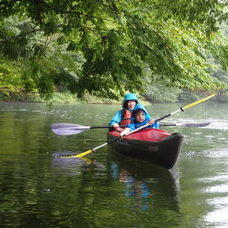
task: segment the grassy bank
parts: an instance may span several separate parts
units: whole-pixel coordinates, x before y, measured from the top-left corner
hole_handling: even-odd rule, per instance
[[[37,103],[66,104],[82,103],[99,104],[119,104],[123,101],[122,100],[118,100],[120,101],[104,98],[99,98],[94,96],[88,95],[87,95],[82,99],[77,98],[75,95],[68,93],[54,93],[51,99],[47,100],[39,96],[39,94],[33,93],[29,93],[25,94],[21,93],[14,93],[6,94],[0,93],[0,101],[5,102],[26,102]]]
[[[97,104],[118,104],[118,105],[122,103],[122,98],[118,100],[103,98],[98,97],[87,94],[85,96],[83,99],[80,99],[76,96],[70,93],[54,93],[52,98],[50,100],[46,100],[40,97],[38,94],[34,93],[23,94],[23,93],[18,94],[14,93],[6,94],[0,93],[0,101],[5,102],[23,102],[38,103],[59,104],[76,104],[80,103]],[[151,104],[142,97],[138,96],[140,100],[140,102],[144,104],[145,106]]]

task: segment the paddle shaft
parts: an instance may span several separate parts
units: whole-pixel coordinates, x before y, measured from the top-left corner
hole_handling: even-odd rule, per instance
[[[108,126],[91,126],[90,129],[94,129],[107,128],[111,128]]]
[[[84,130],[95,129],[110,128],[109,126],[81,126],[77,127],[79,126],[75,127],[73,126],[71,127],[63,128],[62,129],[75,130]],[[61,129],[61,128],[58,128],[60,129]]]

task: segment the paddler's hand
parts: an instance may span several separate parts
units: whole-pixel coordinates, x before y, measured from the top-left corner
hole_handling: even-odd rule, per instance
[[[155,124],[154,123],[154,120],[150,120],[148,123],[151,125]]]
[[[121,139],[122,137],[130,132],[130,128],[125,128],[120,134]]]
[[[114,123],[112,126],[112,127],[117,128],[119,127],[119,124],[118,123]]]

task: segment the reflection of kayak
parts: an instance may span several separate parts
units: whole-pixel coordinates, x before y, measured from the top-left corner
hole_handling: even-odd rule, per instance
[[[158,210],[160,211],[169,210],[176,211],[178,214],[179,208],[179,175],[178,166],[171,170],[168,170],[149,162],[124,156],[120,153],[112,151],[108,155],[108,166],[110,171],[113,178],[118,180],[125,186],[124,190],[126,197],[133,197],[135,202],[143,207],[148,206],[156,211],[161,208],[165,210]]]
[[[181,146],[183,141],[183,137],[180,133],[169,134],[168,132],[158,129],[154,129],[150,128],[152,129],[147,129],[128,135],[114,143],[111,144],[114,149],[119,152],[125,155],[145,160],[154,162],[167,169],[171,169],[176,162],[181,149]],[[119,136],[119,131],[109,131],[108,134],[108,141],[117,139]]]

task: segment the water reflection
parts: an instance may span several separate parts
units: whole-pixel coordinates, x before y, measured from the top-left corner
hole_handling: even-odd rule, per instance
[[[208,213],[204,218],[204,219],[206,222],[206,224],[215,224],[212,226],[218,228],[227,227],[228,221],[227,215],[228,213],[228,207],[227,209],[228,201],[228,197],[217,197],[212,200],[208,200],[208,204],[212,205],[214,206],[214,210]]]
[[[73,176],[79,176],[84,172],[85,172],[89,169],[93,171],[94,175],[98,175],[99,176],[104,174],[102,173],[106,173],[106,167],[100,162],[98,162],[91,158],[85,156],[80,158],[75,158],[69,157],[76,154],[75,152],[69,151],[62,151],[60,152],[54,152],[52,155],[51,163],[51,167],[54,173],[59,174],[61,174]]]
[[[142,210],[148,210],[149,208],[149,203],[148,199],[151,197],[151,193],[149,187],[145,181],[138,179],[137,179],[130,175],[130,173],[126,170],[120,170],[118,173],[118,166],[117,164],[113,162],[111,165],[112,171],[112,176],[117,179],[122,183],[124,184],[124,192],[125,196],[129,198],[133,198],[135,202],[134,205],[136,207],[141,209]]]
[[[70,176],[74,175],[80,178],[84,175],[92,174],[93,178],[90,180],[87,179],[87,185],[94,184],[94,179],[99,180],[103,175],[108,179],[109,185],[112,177],[113,185],[117,179],[122,189],[122,194],[120,191],[118,194],[126,197],[125,207],[145,211],[158,210],[164,213],[172,211],[179,214],[179,182],[178,171],[174,169],[172,172],[161,168],[151,163],[148,163],[144,161],[138,161],[110,151],[107,158],[106,163],[103,161],[97,161],[91,158],[85,157],[83,159],[73,158],[63,158],[61,156],[72,155],[72,152],[61,152],[53,153],[53,157],[51,162],[51,166],[54,173]],[[104,185],[104,191],[108,191],[109,187]],[[164,207],[164,211],[160,210]]]
[[[71,158],[70,156],[76,154],[70,151],[63,151],[61,152],[55,152],[52,154],[51,165],[52,170],[53,170],[57,173],[63,173],[63,171],[65,171],[64,174],[71,175],[80,175],[82,171],[83,170],[84,170],[89,167],[88,166],[92,164],[92,160],[86,157],[80,158]]]
[[[151,209],[153,210],[162,206],[169,207],[169,209],[177,211],[179,210],[179,195],[178,178],[177,174],[177,170],[173,169],[173,173],[167,170],[161,168],[151,163],[146,162],[132,159],[116,153],[112,151],[109,156],[110,166],[110,170],[112,177],[120,182],[123,186],[123,192],[126,197],[130,199],[134,202],[134,207],[144,211]]]

